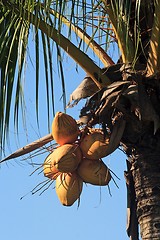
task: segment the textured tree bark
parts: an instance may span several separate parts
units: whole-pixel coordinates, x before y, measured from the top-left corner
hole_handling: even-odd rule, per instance
[[[126,180],[127,194],[127,228],[126,228],[128,236],[129,236],[130,240],[139,240],[139,230],[138,225],[137,212],[136,214],[137,207],[136,196],[135,191],[134,182],[131,170],[131,165],[129,161],[127,161],[127,171],[125,171],[124,175]]]
[[[160,155],[152,152],[152,153],[145,154],[145,150],[144,148],[143,151],[135,155],[130,159],[132,166],[131,170],[133,177],[135,188],[137,207],[137,214],[138,220],[140,227],[141,236],[143,240],[160,240]],[[148,149],[146,149],[146,152],[148,152]]]

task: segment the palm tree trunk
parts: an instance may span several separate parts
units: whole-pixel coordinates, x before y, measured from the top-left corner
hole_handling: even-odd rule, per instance
[[[151,152],[147,153],[149,149],[144,149],[138,153],[133,155],[130,160],[132,166],[131,171],[133,177],[136,195],[137,213],[138,220],[140,227],[141,236],[143,240],[160,240],[160,157],[159,153]]]

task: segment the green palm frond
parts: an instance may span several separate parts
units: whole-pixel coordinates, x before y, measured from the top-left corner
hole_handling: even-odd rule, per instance
[[[111,0],[109,4],[108,3],[108,2],[104,0],[104,3],[107,14],[108,14],[114,30],[122,56],[122,59],[124,63],[132,63],[135,56],[135,50],[132,38],[131,38],[129,30],[129,23],[131,7],[131,1],[119,1]]]
[[[153,24],[154,6],[154,0],[149,1],[141,0],[142,1],[136,0],[131,1],[126,0],[120,1],[122,0],[113,0],[107,1],[103,1],[106,12],[107,12],[115,33],[117,42],[122,56],[122,61],[125,63],[132,63],[133,65],[136,63],[141,63],[146,64],[148,57],[148,51],[150,43],[151,32]]]
[[[51,39],[70,55],[93,79],[100,88],[104,85],[109,84],[110,80],[105,77],[98,66],[81,50],[72,43],[65,37],[61,33],[63,29],[63,22],[61,17],[54,17],[49,14],[52,5],[60,14],[59,16],[63,16],[66,12],[70,13],[71,6],[75,5],[75,9],[71,13],[71,19],[73,19],[78,10],[81,18],[82,16],[82,24],[83,28],[86,28],[88,11],[92,11],[92,6],[84,2],[66,1],[54,3],[51,1],[45,1],[45,6],[42,10],[41,1],[12,1],[2,1],[0,6],[1,10],[0,26],[2,30],[0,40],[1,45],[0,52],[1,86],[1,93],[0,98],[1,102],[0,117],[1,141],[5,139],[9,125],[10,116],[10,112],[13,106],[14,112],[14,118],[15,124],[18,128],[19,111],[21,106],[23,110],[23,98],[22,75],[24,71],[24,66],[27,51],[29,35],[30,31],[34,31],[36,62],[36,75],[35,79],[36,85],[36,103],[37,121],[38,121],[39,81],[40,61],[39,56],[40,46],[42,46],[44,58],[47,98],[46,99],[47,104],[48,120],[50,115],[50,107],[51,105],[54,113],[54,100],[53,77],[52,70],[53,72],[52,51],[50,44]],[[65,89],[63,69],[62,65],[61,58],[57,58],[60,59],[59,66],[62,82],[62,88],[64,103],[65,105]],[[50,100],[48,92],[51,85],[52,98]],[[89,41],[93,43],[90,37]],[[15,101],[11,101],[11,99],[15,99]],[[40,36],[40,30],[41,32],[41,39]]]
[[[9,124],[10,114],[11,110],[12,100],[14,101],[15,115],[15,123],[17,119],[19,107],[19,102],[22,101],[23,96],[20,78],[21,80],[22,69],[25,61],[26,49],[28,40],[29,28],[29,24],[27,21],[23,21],[16,16],[13,12],[8,10],[3,9],[0,13],[0,27],[1,31],[0,40],[0,63],[1,85],[0,100],[1,104],[0,113],[0,122],[1,136],[5,136],[4,131],[6,132]],[[3,140],[5,139],[0,139]]]
[[[147,68],[147,73],[149,76],[152,75],[160,74],[160,39],[160,1],[158,0],[156,0],[154,4],[155,6],[155,8],[154,21],[151,35],[150,44],[149,54]]]
[[[106,67],[110,65],[114,64],[113,60],[109,57],[105,50],[98,44],[94,40],[94,36],[96,31],[97,33],[97,29],[95,30],[93,30],[92,36],[88,36],[90,35],[85,32],[87,31],[85,31],[75,24],[78,24],[76,23],[72,24],[72,14],[69,21],[65,16],[61,15],[53,9],[49,9],[49,13],[59,19],[61,19],[61,22],[65,24],[69,29],[69,36],[71,33],[70,31],[74,31],[79,38],[81,39],[86,43],[88,47],[90,47],[102,62],[104,65]],[[42,8],[44,5],[45,4],[42,4]]]
[[[93,54],[96,53],[98,62],[101,60],[105,66],[114,63],[105,50],[111,46],[112,42],[119,47],[122,57],[122,63],[141,63],[146,65],[148,57],[147,55],[150,44],[151,31],[153,23],[154,8],[153,1],[125,0],[110,0],[106,1],[100,0],[91,0],[87,1],[83,0],[73,0],[53,1],[49,0],[43,1],[37,0],[0,0],[0,71],[1,77],[0,82],[1,86],[0,95],[0,121],[1,143],[5,138],[11,117],[11,111],[13,111],[16,126],[18,126],[18,122],[20,107],[23,109],[23,93],[22,80],[28,47],[29,37],[32,32],[34,36],[36,65],[35,66],[36,105],[37,121],[38,123],[39,95],[40,50],[43,54],[45,73],[46,95],[46,105],[49,119],[50,114],[54,114],[53,56],[53,47],[57,49],[59,71],[62,81],[62,91],[63,101],[65,105],[65,83],[62,60],[60,56],[60,48],[62,49],[74,59],[95,82],[99,88],[110,84],[110,80],[104,75],[101,70],[86,53],[89,48],[93,49]],[[55,42],[54,47],[51,42]],[[159,18],[159,14],[157,14],[157,19]],[[51,94],[48,94],[50,90]]]

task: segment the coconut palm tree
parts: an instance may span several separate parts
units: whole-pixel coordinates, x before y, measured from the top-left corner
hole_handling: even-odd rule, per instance
[[[85,106],[81,109],[79,122],[91,127],[98,123],[102,125],[104,133],[108,130],[111,134],[108,154],[114,151],[120,145],[128,158],[127,163],[127,170],[125,174],[128,192],[128,223],[127,230],[129,238],[134,240],[138,239],[138,225],[139,223],[142,240],[160,239],[160,129],[160,100],[160,86],[159,82],[160,70],[160,0],[145,0],[126,0],[56,1],[0,0],[0,6],[0,71],[1,75],[0,110],[0,119],[1,145],[4,146],[11,117],[11,106],[14,107],[14,116],[15,124],[18,125],[18,119],[20,104],[23,109],[23,94],[22,79],[27,51],[29,47],[28,40],[31,32],[34,33],[36,60],[36,108],[38,113],[39,62],[39,50],[42,45],[44,56],[47,92],[50,85],[52,90],[52,99],[47,98],[48,118],[50,114],[50,103],[54,104],[54,95],[52,69],[53,64],[51,43],[54,42],[59,56],[59,65],[62,78],[63,89],[65,90],[61,53],[60,49],[64,50],[77,64],[83,68],[87,75],[81,85],[71,96],[71,100],[68,106],[74,105],[82,98],[90,97]],[[108,55],[107,48],[117,45],[120,52],[120,56],[116,64]],[[103,64],[100,68],[86,52],[86,44]],[[51,141],[50,134],[43,142]],[[39,43],[41,34],[42,44]],[[12,101],[15,95],[14,106]],[[73,31],[77,37],[72,36]]]

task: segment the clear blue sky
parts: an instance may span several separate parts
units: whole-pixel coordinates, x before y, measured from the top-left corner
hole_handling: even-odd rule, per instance
[[[97,187],[90,185],[84,185],[79,208],[77,202],[71,207],[65,207],[61,205],[56,195],[55,191],[52,186],[39,197],[39,193],[32,196],[30,192],[36,185],[45,180],[43,174],[35,174],[28,176],[36,169],[28,162],[24,161],[20,158],[1,165],[0,172],[0,235],[2,240],[36,240],[52,239],[81,240],[95,240],[99,239],[104,240],[127,240],[126,229],[126,190],[124,178],[125,162],[126,157],[119,149],[116,152],[104,159],[104,161],[107,165],[121,180],[115,179],[120,189],[118,189],[112,180],[110,186],[112,197],[109,194],[108,187]],[[27,123],[27,131],[21,126],[19,132],[19,143],[16,139],[13,126],[10,127],[10,151],[8,148],[7,153],[25,145],[29,142],[33,141],[39,137],[47,134],[47,121],[44,103],[45,91],[43,71],[41,71],[40,77],[41,81],[40,88],[40,130],[37,128],[34,109],[35,105],[33,82],[34,84],[35,70],[30,64],[27,66],[26,85],[26,101],[27,109],[26,113]],[[65,69],[64,67],[67,90],[67,101],[71,93],[81,81],[86,74],[79,68],[78,74],[75,69],[75,64],[66,57]],[[55,72],[56,104],[56,111],[63,111],[62,104],[60,100],[61,92],[60,81],[58,76]],[[67,110],[67,113],[72,115],[73,117],[78,118],[80,108],[84,102],[72,109]],[[47,152],[32,159],[33,162],[42,163],[47,155]],[[19,199],[26,194],[22,200]]]

